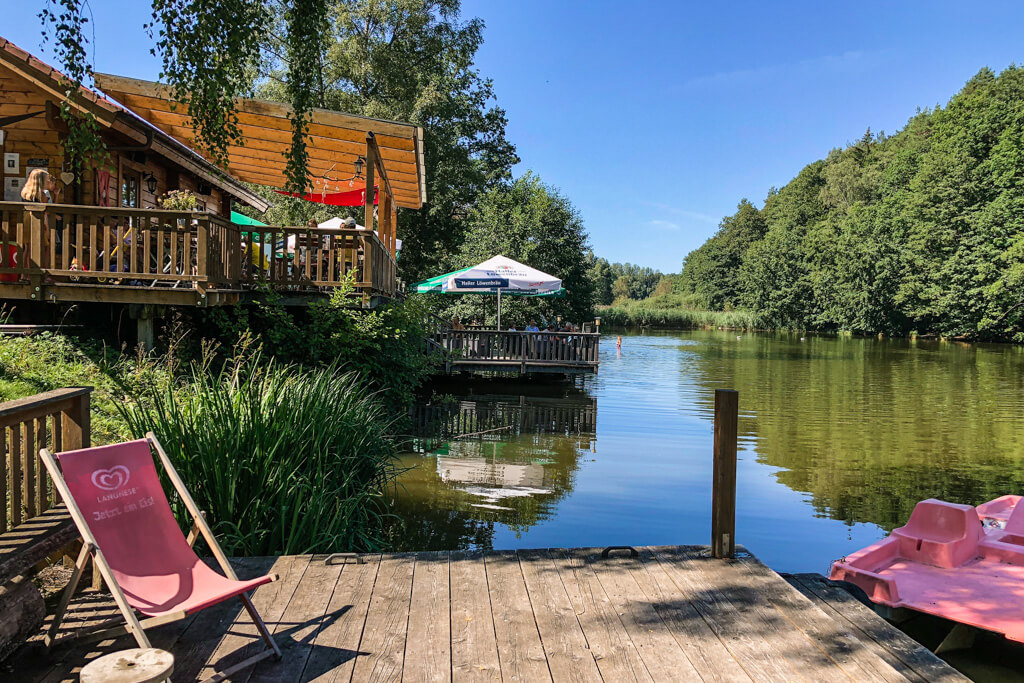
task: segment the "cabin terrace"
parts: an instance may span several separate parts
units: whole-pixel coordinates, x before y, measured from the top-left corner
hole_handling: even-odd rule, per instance
[[[196,137],[187,108],[159,84],[103,74],[94,75],[104,94],[82,87],[73,106],[75,114],[92,114],[108,153],[106,162],[89,164],[77,175],[70,170],[63,144],[68,131],[59,113],[65,90],[59,72],[0,37],[0,137],[4,193],[0,200],[0,301],[129,305],[143,342],[152,341],[152,318],[165,306],[218,306],[253,300],[265,285],[285,295],[287,305],[307,305],[354,276],[353,304],[372,307],[399,294],[396,268],[398,207],[418,209],[426,199],[421,128],[318,109],[312,116],[308,200],[348,207],[341,213],[359,211],[364,226],[325,229],[266,225],[233,212],[244,205],[263,213],[270,204],[247,184],[283,188],[290,127],[288,106],[255,100],[237,102],[244,144],[230,148],[225,170],[195,151]],[[57,185],[46,203],[24,202],[20,191],[34,169],[46,170]],[[178,189],[197,197],[194,211],[170,211],[160,208],[159,199]]]

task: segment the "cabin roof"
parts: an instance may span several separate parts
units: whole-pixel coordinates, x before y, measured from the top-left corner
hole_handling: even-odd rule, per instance
[[[148,143],[152,152],[168,159],[243,202],[263,212],[270,206],[268,202],[181,141],[120,104],[87,87],[79,86],[80,98],[71,105],[80,112],[91,113],[101,125],[139,143]],[[39,88],[58,101],[64,101],[66,88],[64,74],[5,38],[0,37],[0,64]]]
[[[314,109],[310,118],[307,141],[308,166],[312,193],[350,190],[348,182],[353,178],[355,160],[366,154],[368,137],[374,137],[386,180],[397,205],[409,208],[420,208],[426,199],[422,128],[412,124],[371,118],[322,109]],[[250,98],[238,98],[236,102],[236,114],[243,141],[227,149],[227,170],[236,177],[248,182],[276,188],[285,188],[287,156],[291,146],[293,109],[289,105]],[[173,98],[169,86],[153,82],[96,72],[94,78],[97,86],[120,103],[166,133],[188,144],[196,145],[196,130],[191,124],[187,106]]]

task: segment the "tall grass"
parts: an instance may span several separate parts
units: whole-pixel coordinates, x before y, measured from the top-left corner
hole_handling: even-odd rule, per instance
[[[236,359],[215,372],[207,365],[198,365],[177,385],[135,396],[121,410],[136,437],[154,431],[230,555],[301,554],[315,552],[380,550],[386,513],[384,495],[397,473],[392,442],[387,435],[389,423],[379,399],[353,374],[344,374],[333,368],[309,370],[264,360],[257,354],[242,360]]]
[[[713,328],[720,327],[734,329],[757,329],[765,327],[758,314],[748,310],[713,311],[673,306],[674,301],[659,301],[654,298],[642,301],[624,301],[598,311],[604,325],[620,327],[643,327],[669,329]],[[672,299],[671,295],[665,298]]]

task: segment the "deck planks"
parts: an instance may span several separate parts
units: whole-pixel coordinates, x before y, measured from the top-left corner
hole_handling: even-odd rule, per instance
[[[970,680],[945,663],[937,656],[902,632],[889,626],[871,610],[845,591],[830,584],[823,576],[816,574],[798,574],[786,578],[789,583],[822,610],[853,631],[867,647],[910,680],[917,681],[965,682]]]
[[[485,558],[495,634],[497,638],[502,679],[509,681],[528,681],[541,683],[552,680],[518,556],[514,551],[485,553]]]
[[[653,677],[647,669],[637,649],[618,616],[602,586],[591,564],[583,554],[564,550],[556,550],[551,553],[553,562],[557,569],[597,663],[600,672],[605,680],[624,681],[654,681]]]
[[[381,558],[359,648],[361,652],[356,657],[352,680],[372,682],[400,680],[403,665],[412,588],[414,556],[410,554],[397,555],[386,555]]]
[[[328,683],[337,683],[351,680],[356,660],[360,653],[359,648],[380,563],[380,556],[363,556],[363,563],[353,562],[346,564],[327,603],[323,626],[316,635],[312,652],[306,664],[301,680]]]
[[[449,583],[449,553],[439,552],[417,553],[414,570],[411,603],[402,680],[428,682],[452,680],[451,599]]]
[[[282,661],[266,660],[231,677],[234,683],[392,681],[724,681],[955,681],[967,680],[838,588],[804,574],[783,579],[749,555],[734,561],[710,559],[701,546],[643,547],[635,558],[623,554],[601,559],[599,549],[571,549],[371,555],[328,566],[320,555],[236,560],[243,578],[276,571],[282,579],[255,590],[253,600],[283,649]],[[234,599],[178,622],[149,631],[152,642],[176,655],[175,682],[211,676],[261,648],[247,614]],[[67,645],[46,656],[35,637],[0,673],[13,673],[15,681],[74,681],[83,663],[101,654],[135,646],[128,637],[89,646]],[[91,618],[110,612],[101,595],[86,592],[72,603],[72,612]]]
[[[451,553],[450,565],[451,605],[450,615],[451,629],[451,663],[453,681],[490,681],[501,680],[498,650],[493,622],[485,564],[480,553]]]

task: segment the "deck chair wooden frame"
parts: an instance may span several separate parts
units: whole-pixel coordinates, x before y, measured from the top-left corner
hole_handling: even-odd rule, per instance
[[[60,599],[52,622],[44,639],[48,651],[58,642],[74,639],[101,640],[131,634],[141,648],[152,648],[145,629],[176,621],[186,617],[187,613],[183,611],[146,618],[140,620],[115,578],[87,522],[64,479],[58,461],[48,449],[42,448],[39,454],[82,537],[83,545],[76,561],[72,576]],[[117,619],[97,624],[87,633],[79,631],[58,641],[56,637],[71,599],[90,560],[99,571],[125,621],[121,625]],[[226,577],[237,581],[238,577],[204,517],[155,435],[148,431],[145,439],[156,452],[164,470],[193,520],[193,526],[187,538],[190,547],[199,535],[204,538]],[[281,660],[281,650],[247,594],[244,592],[237,596],[250,616],[267,648],[219,673],[208,681],[219,681],[270,656]],[[272,573],[271,580],[276,581],[278,576]]]

